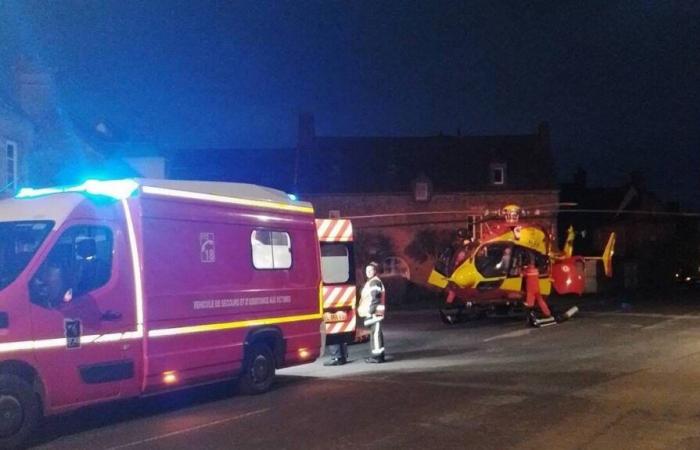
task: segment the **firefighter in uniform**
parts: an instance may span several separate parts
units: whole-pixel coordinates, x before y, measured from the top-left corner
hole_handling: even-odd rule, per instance
[[[329,353],[331,359],[323,363],[324,366],[337,366],[347,364],[348,350],[347,338],[342,334],[332,334],[327,336],[326,341]]]
[[[541,326],[556,323],[546,302],[541,294],[539,286],[539,272],[536,266],[534,256],[531,256],[529,264],[524,269],[523,275],[525,279],[526,296],[525,305],[528,311],[528,319],[532,326]],[[543,319],[538,319],[534,313],[535,302],[542,313]]]
[[[371,328],[370,338],[371,356],[364,360],[368,363],[381,363],[385,362],[385,354],[382,327],[382,322],[384,318],[385,306],[385,290],[382,282],[377,275],[378,271],[378,264],[373,262],[366,266],[365,271],[367,280],[362,289],[358,309],[358,313],[364,320],[364,326]]]

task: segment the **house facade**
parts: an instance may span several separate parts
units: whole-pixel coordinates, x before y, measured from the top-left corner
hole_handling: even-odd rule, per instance
[[[145,165],[144,161],[137,159],[134,165],[129,165],[130,161],[118,157],[121,148],[129,147],[130,142],[114,138],[102,122],[82,127],[74,122],[62,108],[53,73],[32,60],[20,59],[11,71],[10,82],[0,93],[0,196],[11,196],[22,186],[39,187],[53,185],[78,183],[88,178],[112,178],[141,175],[138,164]],[[144,168],[155,172],[153,162]]]
[[[387,137],[338,137],[316,136],[313,127],[313,118],[302,116],[300,120],[299,144],[296,153],[294,192],[313,203],[318,217],[352,217],[356,236],[356,255],[360,261],[375,260],[382,264],[385,276],[402,277],[416,284],[424,285],[439,253],[450,241],[458,228],[466,228],[478,239],[488,223],[481,220],[485,215],[499,210],[508,204],[517,204],[539,215],[529,219],[538,222],[556,238],[556,218],[546,211],[556,210],[559,198],[547,124],[541,124],[533,134],[525,135],[477,136]]]

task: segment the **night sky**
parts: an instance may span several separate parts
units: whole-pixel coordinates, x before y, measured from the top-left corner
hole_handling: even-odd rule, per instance
[[[78,121],[89,122],[102,118],[133,135],[143,136],[165,147],[278,147],[295,145],[297,113],[314,112],[318,135],[392,135],[469,134],[533,133],[539,121],[550,121],[560,180],[568,180],[577,165],[589,171],[589,179],[596,185],[622,183],[631,169],[643,170],[651,187],[667,200],[679,199],[689,206],[699,208],[700,176],[700,1],[492,1],[287,1],[44,1],[0,0],[0,81],[6,82],[19,53],[33,57],[56,70],[64,110]]]

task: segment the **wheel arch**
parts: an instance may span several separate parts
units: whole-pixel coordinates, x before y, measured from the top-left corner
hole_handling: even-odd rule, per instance
[[[38,371],[30,364],[25,361],[19,360],[6,360],[1,362],[0,363],[0,374],[14,375],[28,382],[32,387],[35,393],[40,400],[42,409],[46,407],[46,389]]]
[[[273,326],[256,327],[249,331],[244,342],[244,349],[246,354],[251,345],[258,343],[264,343],[272,350],[277,368],[283,367],[286,349],[286,345],[282,331],[279,327]]]

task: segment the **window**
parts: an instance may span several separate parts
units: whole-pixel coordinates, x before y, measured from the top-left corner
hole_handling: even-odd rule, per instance
[[[69,302],[98,288],[105,285],[111,277],[113,244],[112,231],[107,227],[82,225],[72,227],[65,231],[59,238],[43,263],[31,280],[29,288],[31,301],[41,306],[48,307],[57,307],[63,302]]]
[[[494,185],[504,185],[506,182],[506,164],[491,164],[490,168],[491,174],[491,183]]]
[[[288,233],[284,232],[265,230],[254,230],[251,235],[251,242],[253,262],[254,267],[258,269],[286,269],[290,268],[292,264],[291,245],[290,237]]]
[[[350,268],[352,267],[351,260],[351,249],[348,244],[342,243],[321,243],[321,268],[323,284],[338,284],[351,282],[352,274]]]
[[[429,189],[429,184],[426,182],[416,182],[415,187],[415,201],[428,201],[430,196]]]
[[[6,287],[15,280],[28,264],[52,228],[54,222],[8,222],[0,223],[0,290]]]
[[[410,269],[408,265],[405,260],[399,257],[393,256],[385,259],[382,263],[382,273],[384,277],[402,277],[410,281]]]
[[[6,141],[5,150],[5,185],[3,186],[3,190],[16,190],[17,186],[18,159],[17,150],[17,143],[10,141]]]
[[[547,274],[549,269],[549,259],[547,256],[530,249],[505,242],[497,242],[480,247],[475,258],[475,264],[478,271],[486,278],[507,276],[512,277],[518,277],[522,275],[522,268],[534,261],[536,267],[541,275]]]

